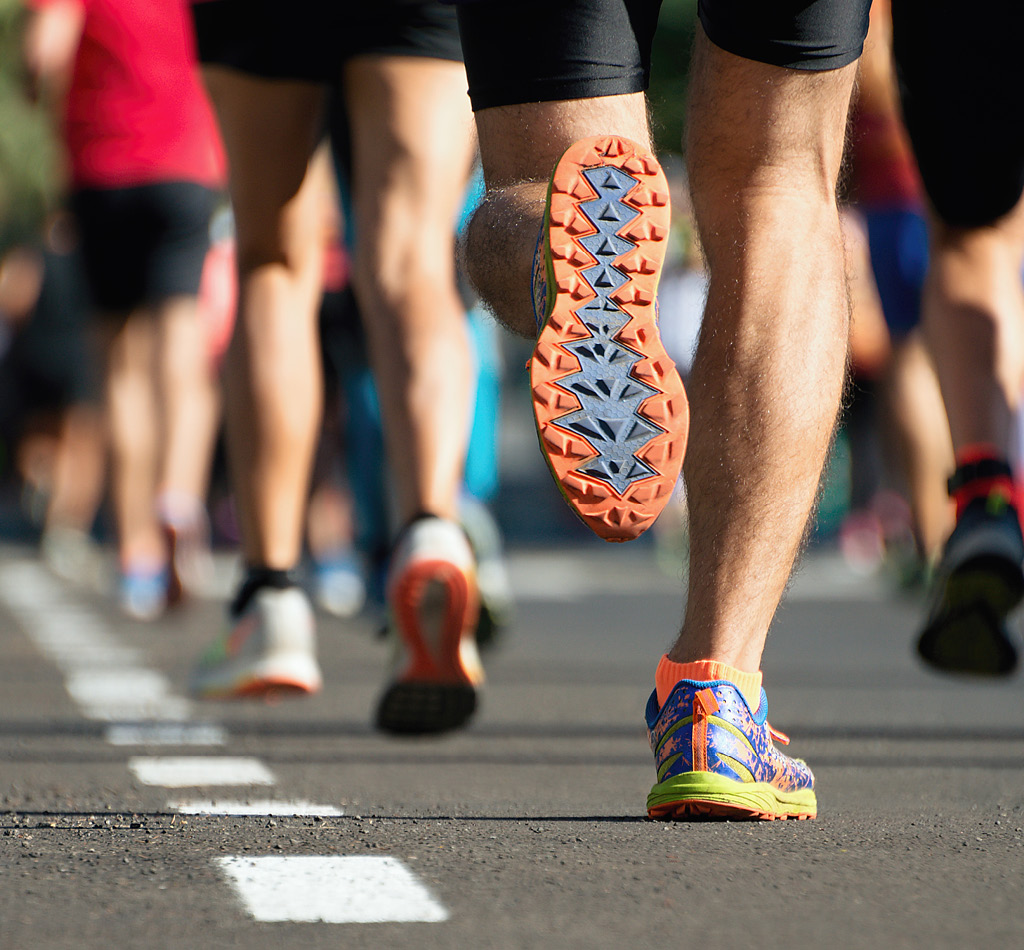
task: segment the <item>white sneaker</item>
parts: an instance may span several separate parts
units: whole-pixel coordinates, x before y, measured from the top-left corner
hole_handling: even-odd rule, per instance
[[[272,694],[311,694],[320,690],[322,678],[316,657],[315,627],[313,613],[306,594],[297,586],[281,589],[266,587],[255,592],[243,611],[201,658],[191,677],[189,690],[198,697],[208,699],[257,698]]]
[[[389,625],[398,651],[395,677],[384,692],[377,710],[377,727],[395,733],[434,733],[459,728],[469,720],[476,708],[478,691],[484,680],[474,635],[479,606],[474,560],[467,537],[458,524],[434,517],[424,517],[413,522],[400,538],[393,555],[388,584]]]

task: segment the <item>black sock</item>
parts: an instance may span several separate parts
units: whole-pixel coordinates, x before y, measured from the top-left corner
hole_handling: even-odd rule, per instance
[[[230,612],[233,617],[237,617],[242,614],[257,591],[263,588],[271,588],[281,590],[297,586],[297,581],[290,570],[273,569],[264,566],[250,565],[246,568],[245,576],[230,606]]]

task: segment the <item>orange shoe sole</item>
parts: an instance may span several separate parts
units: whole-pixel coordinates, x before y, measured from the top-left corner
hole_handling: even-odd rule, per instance
[[[482,684],[482,671],[468,668],[463,661],[463,642],[466,637],[472,638],[478,612],[478,600],[475,589],[461,570],[446,561],[422,561],[409,569],[399,580],[390,598],[407,658],[407,664],[396,680],[387,687],[378,705],[376,720],[378,728],[396,734],[428,734],[449,731],[463,726],[476,711],[478,687]],[[425,614],[432,609],[426,598],[439,596],[443,599],[431,623],[425,623]]]
[[[652,154],[625,138],[602,136],[578,141],[563,154],[551,178],[546,219],[547,314],[530,363],[534,412],[541,448],[562,494],[579,517],[601,538],[615,542],[632,540],[653,524],[671,495],[682,466],[689,425],[689,408],[682,382],[657,333],[656,292],[670,225],[669,191],[664,174]]]

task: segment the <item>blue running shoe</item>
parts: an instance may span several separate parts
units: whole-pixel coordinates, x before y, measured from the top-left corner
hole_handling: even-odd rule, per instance
[[[770,727],[767,721],[767,698],[762,689],[759,709],[752,713],[739,688],[726,681],[697,682],[684,679],[677,686],[659,710],[656,691],[651,695],[646,713],[649,738],[658,770],[658,780],[648,795],[647,808],[650,818],[665,820],[815,818],[817,813],[813,774],[802,760],[790,758],[775,749],[773,740],[788,744],[788,738]]]

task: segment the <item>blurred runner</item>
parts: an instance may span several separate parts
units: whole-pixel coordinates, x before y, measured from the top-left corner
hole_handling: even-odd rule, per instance
[[[949,428],[935,370],[920,329],[921,296],[928,265],[928,237],[922,186],[900,112],[892,46],[890,0],[875,0],[860,70],[860,79],[850,129],[850,189],[852,202],[864,217],[873,274],[892,345],[882,375],[882,423],[909,499],[918,570],[904,568],[904,577],[923,576],[937,560],[943,543],[952,528],[953,509],[946,492],[946,480],[953,467]],[[885,535],[885,511],[872,511],[876,530]]]
[[[82,254],[101,333],[111,450],[111,487],[118,539],[120,604],[129,616],[151,620],[183,594],[176,552],[203,546],[208,528],[204,505],[210,457],[217,427],[217,398],[196,301],[209,240],[208,228],[224,179],[223,157],[212,114],[200,85],[186,9],[178,0],[26,0],[32,11],[24,42],[25,61],[35,88],[59,109],[69,165],[71,201],[81,236]]]
[[[0,260],[0,322],[7,340],[0,343],[0,430],[16,455],[24,487],[23,502],[31,518],[41,524],[40,551],[44,561],[59,577],[98,589],[105,579],[101,554],[91,535],[104,490],[106,447],[100,389],[93,352],[86,338],[90,307],[70,216],[59,212],[47,220],[39,245],[12,248]]]
[[[286,8],[237,0],[207,0],[193,5],[201,58],[229,154],[240,271],[240,315],[226,364],[228,441],[241,520],[245,575],[231,605],[229,628],[199,663],[191,685],[207,698],[258,695],[277,690],[314,691],[321,687],[312,611],[294,573],[301,554],[303,522],[322,400],[316,321],[323,242],[324,169],[311,162],[325,130],[327,96],[332,89],[343,98],[351,131],[352,204],[356,234],[352,273],[378,386],[400,523],[389,570],[388,597],[398,656],[395,672],[377,706],[377,725],[393,732],[436,732],[461,726],[473,714],[483,677],[472,636],[478,608],[473,552],[458,522],[458,501],[470,408],[469,346],[456,284],[453,226],[473,159],[473,139],[454,13],[435,2],[385,2],[371,5],[302,0]]]

